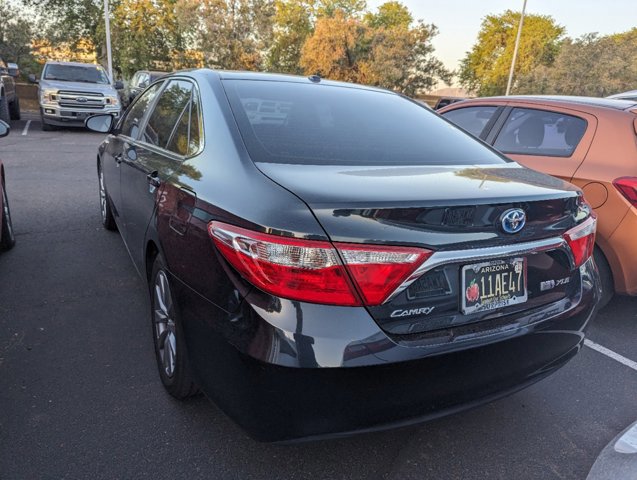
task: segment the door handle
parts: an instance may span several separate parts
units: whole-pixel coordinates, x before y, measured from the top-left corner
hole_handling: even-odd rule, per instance
[[[153,187],[159,187],[161,184],[157,171],[153,171],[147,175],[147,179],[149,184]]]

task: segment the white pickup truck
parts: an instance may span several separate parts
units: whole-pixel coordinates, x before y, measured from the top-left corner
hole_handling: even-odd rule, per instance
[[[56,62],[50,61],[45,64],[41,77],[38,81],[33,74],[29,76],[29,81],[39,84],[38,92],[42,129],[46,131],[52,130],[57,126],[84,126],[85,119],[96,114],[110,114],[117,118],[121,113],[121,104],[117,90],[124,87],[119,81],[112,84],[105,70],[100,65],[71,62]]]

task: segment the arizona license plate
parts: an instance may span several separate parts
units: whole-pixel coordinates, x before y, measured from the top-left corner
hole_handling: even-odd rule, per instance
[[[495,260],[462,267],[462,310],[464,314],[492,310],[526,302],[528,298],[526,283],[526,258],[514,258],[510,259]]]

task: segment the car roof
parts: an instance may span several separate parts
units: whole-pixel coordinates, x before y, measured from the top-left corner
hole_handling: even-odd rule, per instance
[[[487,101],[492,100],[505,101],[538,102],[547,103],[555,105],[562,105],[566,104],[575,106],[578,105],[588,106],[618,110],[622,111],[637,108],[637,102],[630,100],[602,98],[596,97],[572,96],[548,95],[518,95],[514,96],[484,97],[474,99],[481,101]],[[465,102],[460,102],[454,105],[459,105]]]
[[[637,96],[637,90],[632,90],[628,91],[616,94],[607,97],[605,98],[612,99],[620,99],[623,97],[628,96],[633,97]]]

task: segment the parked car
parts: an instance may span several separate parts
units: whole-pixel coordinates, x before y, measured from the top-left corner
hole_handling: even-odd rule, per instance
[[[123,93],[123,98],[124,108],[131,104],[134,99],[146,88],[152,83],[163,76],[167,75],[167,72],[151,71],[137,71],[133,76]]]
[[[5,251],[11,249],[15,244],[15,237],[12,224],[6,187],[6,179],[4,167],[0,158],[0,251]],[[10,126],[0,119],[0,138],[7,136],[10,131]]]
[[[18,64],[10,62],[8,63],[7,64],[7,68],[10,76],[14,78],[19,78],[20,74],[20,70]]]
[[[413,101],[388,91],[320,79],[252,73],[197,70],[168,75],[151,85],[135,101],[116,125],[111,116],[99,115],[86,120],[88,128],[109,134],[97,151],[97,164],[102,220],[106,229],[118,229],[151,295],[151,321],[160,378],[170,395],[183,399],[201,389],[254,437],[267,441],[286,441],[385,428],[429,419],[497,398],[537,381],[565,364],[582,347],[584,329],[595,312],[599,293],[597,272],[592,258],[596,221],[578,188],[512,162]]]
[[[113,86],[106,72],[102,67],[98,65],[73,62],[51,62],[46,62],[39,82],[33,74],[28,77],[32,83],[39,83],[38,94],[42,130],[49,131],[58,126],[84,126],[84,122],[89,116],[99,113],[108,114],[116,118],[120,117],[121,105],[117,91],[123,87],[122,82],[116,82]]]
[[[633,268],[633,262],[637,254],[637,245],[634,240],[637,229],[637,102],[581,97],[520,97],[509,97],[473,99],[440,111],[444,117],[490,144],[514,160],[526,166],[569,181],[583,189],[585,196],[598,215],[599,222],[595,258],[601,274],[603,293],[602,305],[607,304],[614,292],[637,296],[637,269]]]
[[[11,119],[15,120],[19,120],[21,116],[19,98],[17,94],[14,77],[18,77],[18,73],[11,73],[7,65],[1,57],[0,60],[0,120],[8,123]]]
[[[452,104],[466,100],[466,98],[462,97],[442,97],[437,100],[437,101],[434,107],[434,110],[438,110]]]
[[[637,101],[637,90],[631,90],[633,91],[629,91],[612,95],[606,98],[624,100]]]

